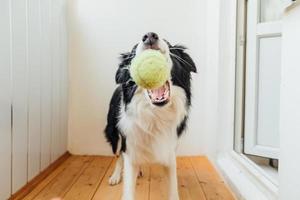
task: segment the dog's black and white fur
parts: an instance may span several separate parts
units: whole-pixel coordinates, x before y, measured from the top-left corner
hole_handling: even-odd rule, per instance
[[[186,126],[191,99],[191,72],[196,72],[196,68],[194,63],[190,56],[185,52],[185,47],[177,45],[173,46],[168,42],[159,38],[157,34],[151,32],[146,34],[138,44],[134,46],[131,52],[127,53],[121,55],[121,62],[117,71],[115,79],[118,86],[113,95],[110,104],[105,131],[106,138],[111,145],[114,154],[119,155],[116,164],[115,169],[109,181],[111,185],[118,184],[121,179],[123,170],[124,187],[123,194],[123,200],[134,200],[136,178],[139,173],[140,166],[147,163],[159,163],[165,166],[168,172],[169,188],[169,200],[178,200],[176,165],[176,149],[178,140]],[[154,91],[145,89],[139,86],[132,80],[129,70],[132,59],[146,49],[150,48],[161,52],[166,58],[171,71],[171,77],[162,89],[163,94],[158,95],[153,95]]]

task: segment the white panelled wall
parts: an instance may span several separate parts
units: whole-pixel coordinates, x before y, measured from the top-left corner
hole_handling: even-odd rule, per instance
[[[16,192],[48,166],[67,151],[67,94],[68,82],[66,25],[65,14],[66,14],[65,1],[59,0],[2,0],[0,8],[0,85],[1,90],[0,97],[0,186],[0,199],[7,199],[11,194]]]

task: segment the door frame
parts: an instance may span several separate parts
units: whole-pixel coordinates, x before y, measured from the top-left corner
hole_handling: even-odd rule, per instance
[[[245,143],[245,137],[247,137],[245,127],[250,125],[254,127],[257,127],[256,119],[257,115],[257,106],[256,101],[251,104],[246,106],[245,100],[246,96],[246,92],[245,90],[246,86],[247,78],[246,72],[248,71],[246,67],[248,54],[247,51],[247,43],[250,44],[247,40],[247,29],[249,24],[247,24],[247,19],[248,13],[247,13],[249,1],[245,0],[237,2],[236,41],[236,56],[235,97],[235,105],[234,128],[234,148],[236,152],[241,153],[245,153],[245,149],[253,155],[259,156],[260,152],[265,152],[267,150],[266,158],[274,158],[278,159],[279,151],[278,149],[270,147],[267,148],[256,144],[256,138],[249,138],[248,144]],[[277,35],[281,35],[280,31],[281,29],[281,21],[275,22],[267,22],[261,23],[256,25],[259,38],[261,34]],[[247,106],[255,110],[254,116],[250,116],[250,121],[246,122],[245,119],[247,115]],[[268,33],[266,26],[271,26],[272,31],[277,33]],[[256,12],[257,18],[258,19],[254,19],[249,23],[254,23],[254,20],[258,20],[259,16]],[[250,41],[251,43],[255,42],[254,46],[257,47],[257,41]],[[257,87],[257,83],[252,86]],[[257,93],[254,97],[257,98]],[[254,93],[258,90],[256,89]]]
[[[236,55],[235,78],[235,96],[234,109],[235,107],[234,116],[234,150],[239,153],[243,153],[244,145],[244,124],[245,102],[245,76],[246,54],[246,40],[247,34],[246,30],[247,24],[247,0],[237,1],[237,9],[236,32]]]
[[[226,2],[227,6],[220,6],[220,9],[231,9],[219,17],[222,19],[227,18],[226,25],[221,25],[228,30],[235,30],[233,34],[228,34],[226,40],[230,41],[226,50],[231,52],[229,56],[230,58],[226,65],[222,64],[222,69],[226,67],[226,71],[234,72],[232,73],[221,74],[223,78],[219,84],[221,90],[228,88],[231,90],[227,92],[228,104],[222,104],[221,110],[225,110],[227,117],[222,119],[221,123],[226,124],[230,124],[233,126],[228,126],[228,129],[222,130],[223,138],[216,156],[216,166],[220,171],[227,182],[236,195],[238,199],[248,199],[255,197],[262,200],[273,199],[278,199],[278,184],[271,179],[266,172],[262,169],[254,162],[247,157],[243,152],[243,137],[244,109],[244,103],[243,99],[244,93],[245,58],[245,47],[246,29],[245,17],[247,9],[247,0],[235,0]],[[235,11],[235,15],[227,15]],[[225,63],[221,59],[219,63]],[[242,83],[238,87],[237,83]]]
[[[279,148],[267,146],[260,145],[257,138],[258,132],[259,103],[259,82],[259,54],[260,48],[259,39],[264,38],[277,37],[281,37],[281,21],[263,22],[259,23],[260,15],[259,11],[260,9],[260,0],[254,0],[252,1],[247,1],[247,10],[246,17],[247,22],[246,29],[247,27],[246,33],[251,33],[246,36],[247,45],[245,47],[245,52],[246,56],[244,68],[245,88],[248,88],[244,92],[244,137],[244,153],[263,157],[279,159]]]

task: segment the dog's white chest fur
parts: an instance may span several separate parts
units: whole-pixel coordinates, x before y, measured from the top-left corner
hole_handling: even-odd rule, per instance
[[[164,164],[169,162],[170,154],[174,154],[177,144],[177,128],[187,114],[186,99],[183,89],[179,87],[172,86],[171,90],[173,94],[168,104],[162,107],[152,105],[147,98],[142,89],[138,89],[131,102],[126,108],[122,104],[120,120],[118,125],[120,129],[126,137],[127,148],[126,152],[136,164],[141,164],[150,162],[156,162]]]

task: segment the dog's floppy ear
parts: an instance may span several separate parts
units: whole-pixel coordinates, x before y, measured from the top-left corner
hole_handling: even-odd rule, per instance
[[[134,58],[137,45],[135,45],[132,50],[131,52],[123,53],[122,53],[120,57],[121,61],[121,62],[115,76],[115,80],[117,84],[120,84],[125,83],[131,79],[129,69],[131,62],[132,59]]]
[[[196,73],[197,73],[197,69],[195,64],[191,57],[190,56],[190,55],[185,52],[183,52],[182,56],[184,60],[188,62],[190,64],[186,64],[189,65],[190,71]]]
[[[181,55],[181,58],[187,62],[186,64],[186,68],[187,66],[191,72],[197,73],[197,69],[195,64],[191,57],[190,56],[190,55],[183,51]]]
[[[124,53],[126,54],[121,54],[121,62],[115,76],[115,80],[117,84],[121,84],[126,82],[130,79],[130,75],[129,68],[131,62],[131,58],[129,61],[129,58],[131,54],[129,53]]]
[[[197,69],[195,64],[191,57],[190,56],[185,50],[187,48],[181,45],[170,46],[171,57],[173,57],[173,59],[177,60],[183,65],[191,72],[197,73]]]

